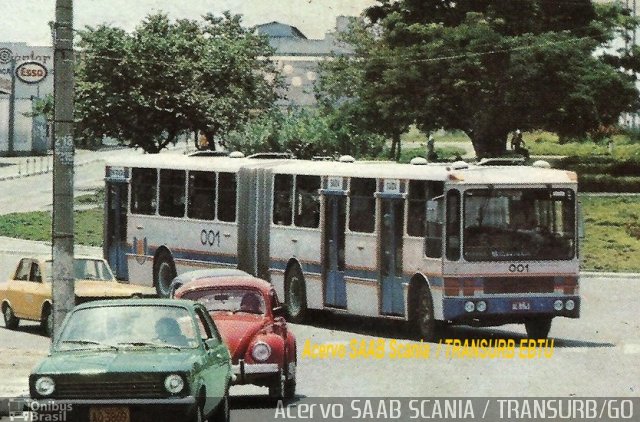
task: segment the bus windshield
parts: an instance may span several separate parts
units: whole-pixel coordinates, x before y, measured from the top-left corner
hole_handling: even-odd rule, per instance
[[[538,260],[568,260],[573,258],[575,253],[575,193],[569,189],[475,189],[466,191],[464,195],[464,223],[463,233],[464,237],[463,254],[466,261]]]

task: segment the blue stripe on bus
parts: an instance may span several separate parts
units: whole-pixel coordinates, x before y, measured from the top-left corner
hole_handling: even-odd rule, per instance
[[[578,296],[557,296],[537,297],[523,296],[521,297],[513,296],[508,298],[500,297],[477,297],[455,298],[447,297],[443,298],[443,315],[445,320],[454,320],[474,317],[475,318],[510,315],[516,317],[520,316],[524,317],[528,314],[545,314],[549,316],[561,316],[576,317],[579,315],[580,299]],[[487,309],[483,312],[466,312],[463,307],[467,301],[477,302],[481,300],[487,303]],[[560,298],[564,302],[569,299],[573,300],[575,304],[575,308],[571,311],[564,310],[560,311],[555,311],[553,303]],[[513,310],[513,305],[520,302],[527,302],[530,306],[530,310]]]
[[[377,270],[359,269],[346,269],[344,273],[346,277],[365,279],[377,282],[379,274]],[[322,265],[317,263],[309,263],[302,261],[301,264],[303,273],[307,273],[322,274]],[[272,260],[270,263],[270,269],[273,270],[285,271],[287,266],[288,261],[278,260]]]
[[[227,255],[194,251],[186,251],[178,249],[171,249],[173,259],[190,260],[208,262],[237,266],[238,262],[237,257],[231,255]],[[150,256],[154,256],[159,247],[147,246],[146,248],[145,255]],[[138,255],[133,245],[130,249],[130,253],[134,255]]]

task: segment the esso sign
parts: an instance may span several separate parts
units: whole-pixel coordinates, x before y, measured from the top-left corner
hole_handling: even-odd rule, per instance
[[[30,84],[35,84],[40,82],[46,78],[48,72],[45,66],[38,62],[32,61],[28,61],[20,64],[16,69],[16,77],[25,83]]]

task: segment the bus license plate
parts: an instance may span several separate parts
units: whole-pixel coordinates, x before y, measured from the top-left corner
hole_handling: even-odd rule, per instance
[[[512,311],[527,311],[531,310],[531,305],[529,301],[513,301],[511,307]]]
[[[90,407],[90,422],[130,422],[130,415],[129,408],[125,406],[102,406],[98,407]]]

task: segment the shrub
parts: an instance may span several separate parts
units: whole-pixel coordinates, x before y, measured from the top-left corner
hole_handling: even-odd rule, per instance
[[[640,193],[640,176],[629,176],[617,177],[606,174],[583,174],[579,176],[579,190],[583,192],[617,192]]]

